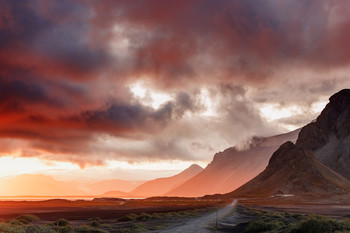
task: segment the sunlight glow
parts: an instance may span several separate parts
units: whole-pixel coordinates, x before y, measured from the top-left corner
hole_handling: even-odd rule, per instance
[[[260,108],[260,111],[265,119],[270,122],[271,121],[283,118],[288,117],[302,113],[302,111],[300,107],[294,105],[292,106],[280,107],[280,105],[276,103],[277,104],[266,104]]]
[[[116,24],[113,28],[113,40],[111,40],[110,46],[112,53],[116,55],[117,56],[122,56],[127,57],[128,53],[128,49],[130,45],[130,39],[128,38],[126,33],[128,29],[124,26]]]
[[[295,115],[299,115],[307,113],[307,112],[315,114],[319,114],[324,108],[327,103],[327,102],[322,100],[322,101],[315,102],[308,108],[301,106],[296,105],[284,106],[283,107],[276,103],[265,104],[259,108],[260,111],[263,117],[269,122],[283,118],[291,117]]]
[[[311,111],[314,113],[320,113],[325,107],[328,102],[329,101],[321,101],[313,103],[311,107]]]
[[[207,116],[214,116],[216,115],[214,109],[214,105],[212,99],[210,98],[209,91],[206,89],[202,89],[200,95],[200,99],[201,103],[205,106],[205,111],[200,115]]]
[[[5,156],[0,158],[0,177],[6,176],[17,175],[25,173],[32,173],[43,172],[51,170],[58,169],[70,170],[79,169],[79,166],[68,162],[61,162],[41,160],[39,158],[29,157],[11,157],[14,155]]]
[[[137,82],[130,85],[129,86],[130,90],[133,94],[135,98],[143,104],[152,108],[157,109],[162,105],[167,102],[171,101],[173,99],[170,95],[154,90],[145,83],[143,82]]]

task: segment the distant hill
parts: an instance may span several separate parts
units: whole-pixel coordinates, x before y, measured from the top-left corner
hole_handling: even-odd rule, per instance
[[[221,193],[221,194],[230,192],[247,182],[265,169],[272,154],[281,144],[287,141],[296,141],[299,131],[298,129],[289,133],[279,135],[265,138],[254,137],[248,149],[243,150],[239,150],[234,147],[229,148],[222,152],[215,154],[212,162],[200,173],[174,189],[167,193],[168,196],[181,196],[190,197],[201,196],[211,194]]]
[[[137,196],[130,196],[132,195],[126,192],[120,191],[108,191],[101,195],[98,196],[103,197],[112,197],[127,198],[137,198]]]
[[[87,185],[87,187],[90,191],[89,193],[93,194],[94,195],[100,195],[112,190],[116,190],[127,193],[128,192],[132,191],[134,189],[138,186],[142,184],[147,181],[136,181],[126,180],[116,179],[113,179],[109,180],[105,180],[91,184]]]
[[[267,167],[263,172],[253,179],[230,194],[230,196],[249,197],[266,197],[278,194],[292,194],[296,195],[305,194],[340,194],[350,192],[350,182],[345,178],[323,164],[310,153],[301,148],[296,146],[291,142],[286,142],[275,152],[271,158]]]
[[[180,185],[186,181],[199,173],[204,169],[199,166],[194,164],[190,166],[190,167],[178,174],[170,177],[163,178],[159,178],[149,181],[148,181],[143,184],[139,186],[129,193],[130,195],[135,196],[147,197],[156,196],[160,196],[165,194],[176,187]],[[196,187],[191,187],[194,188]]]
[[[46,175],[38,174],[25,174],[10,178],[0,178],[0,196],[16,196],[20,195],[25,196],[25,195],[38,196],[52,196],[87,195],[87,193],[82,190],[78,188],[76,183],[72,182],[59,181],[50,176]]]

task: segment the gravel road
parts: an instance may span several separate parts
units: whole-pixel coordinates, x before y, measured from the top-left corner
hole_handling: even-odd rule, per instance
[[[180,223],[176,224],[164,229],[157,231],[152,231],[152,233],[209,233],[214,232],[209,229],[208,230],[208,225],[215,224],[217,217],[218,221],[219,221],[230,213],[231,213],[234,208],[236,205],[237,201],[235,199],[231,204],[225,207],[224,207],[213,213],[207,214],[203,216],[197,218],[193,218],[187,219],[184,221]]]

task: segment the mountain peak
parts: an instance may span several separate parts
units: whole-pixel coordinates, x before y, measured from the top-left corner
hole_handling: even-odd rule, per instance
[[[169,177],[159,178],[152,180],[146,182],[137,187],[132,191],[129,193],[133,196],[137,196],[146,197],[164,195],[171,190],[182,184],[186,181],[200,173],[203,169],[203,168],[196,164],[192,164],[191,166],[179,173],[173,176]]]
[[[350,158],[349,150],[350,146],[350,100],[350,89],[344,89],[330,97],[330,101],[315,121],[303,127],[299,134],[296,145],[304,149],[313,153],[315,157],[335,171],[347,178],[350,179],[350,163],[348,162]]]
[[[204,169],[200,166],[196,164],[192,164],[191,166],[186,169],[186,170],[190,169],[191,170],[202,170]]]
[[[295,159],[288,156],[284,156],[291,152],[297,150],[297,149],[294,143],[290,141],[288,141],[286,142],[280,146],[276,152],[274,152],[269,161],[269,165],[271,164],[278,163],[282,163]]]
[[[329,99],[331,103],[335,102],[340,103],[338,102],[343,102],[350,103],[350,89],[342,89],[342,90],[332,95]]]

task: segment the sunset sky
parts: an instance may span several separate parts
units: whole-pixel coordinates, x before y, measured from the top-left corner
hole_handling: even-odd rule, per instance
[[[195,162],[204,167],[216,153],[236,144],[243,145],[252,136],[268,136],[296,129],[315,119],[328,101],[330,95],[350,85],[350,4],[348,0],[142,0],[137,1],[125,0],[1,0],[0,8],[0,177],[28,173],[43,173],[66,179],[84,178],[89,179],[147,179],[174,174]]]

